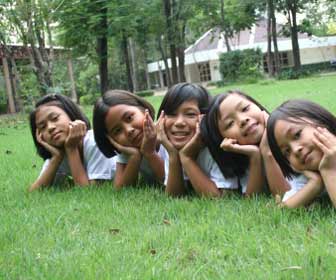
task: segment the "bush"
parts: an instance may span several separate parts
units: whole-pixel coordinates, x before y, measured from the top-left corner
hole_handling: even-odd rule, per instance
[[[84,95],[79,98],[79,103],[82,105],[94,105],[96,101],[99,97],[99,95],[98,95],[86,94],[88,95]]]
[[[154,95],[154,91],[150,90],[143,90],[145,91],[141,91],[134,93],[137,95],[141,97],[153,96]]]
[[[260,49],[247,49],[245,50],[237,50],[221,54],[220,59],[220,71],[225,81],[238,81],[251,80],[255,81],[262,76],[261,71],[262,53]]]
[[[289,68],[281,70],[277,78],[280,80],[288,80],[297,79],[301,78],[306,77],[312,74],[310,71],[301,69],[300,70],[296,70],[292,68]]]

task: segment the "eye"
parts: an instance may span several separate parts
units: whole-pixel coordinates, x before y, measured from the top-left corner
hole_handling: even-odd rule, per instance
[[[191,112],[187,112],[186,115],[186,116],[191,118],[198,117],[198,114],[196,112],[190,111]]]
[[[133,120],[134,116],[134,114],[130,114],[126,116],[126,121],[131,122]]]
[[[225,129],[230,129],[228,128],[232,127],[233,123],[234,123],[232,119],[231,121],[226,124]]]
[[[250,106],[251,105],[247,105],[242,108],[242,112],[245,112],[249,110]]]
[[[294,135],[294,139],[296,140],[300,138],[302,130],[301,129],[297,131]]]
[[[287,148],[283,150],[282,153],[285,158],[288,159],[290,155],[290,150],[291,149]]]
[[[122,129],[119,127],[117,127],[112,130],[112,135],[115,136],[121,133]]]

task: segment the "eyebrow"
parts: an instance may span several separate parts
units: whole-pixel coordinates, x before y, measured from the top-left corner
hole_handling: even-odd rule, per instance
[[[236,111],[238,107],[239,108],[244,101],[245,100],[242,100],[238,102],[234,107],[234,108]],[[221,114],[221,119],[225,119],[231,114],[224,115],[226,114],[222,115]]]

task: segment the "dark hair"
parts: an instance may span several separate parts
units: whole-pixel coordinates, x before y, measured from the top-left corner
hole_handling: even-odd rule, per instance
[[[51,158],[51,153],[47,150],[37,141],[36,136],[36,114],[41,106],[55,106],[61,109],[67,114],[71,121],[80,120],[86,123],[87,129],[90,129],[90,123],[87,117],[83,113],[77,104],[74,103],[69,97],[59,94],[48,94],[39,99],[35,105],[35,109],[31,112],[29,117],[30,121],[30,126],[33,139],[35,145],[38,153],[44,160]]]
[[[218,165],[222,173],[226,177],[243,176],[248,168],[248,157],[244,155],[236,153],[224,151],[224,150],[220,148],[220,145],[223,140],[218,127],[218,120],[220,116],[219,108],[221,103],[225,99],[230,95],[237,94],[250,101],[257,105],[261,110],[268,112],[264,107],[251,97],[242,92],[238,90],[231,90],[227,92],[216,96],[212,101],[209,107],[207,115],[202,119],[201,124],[201,132],[203,140],[208,148],[211,154]]]
[[[278,120],[284,120],[289,121],[293,123],[307,123],[306,119],[310,120],[314,124],[318,126],[324,127],[328,129],[331,133],[336,134],[336,120],[335,116],[321,106],[317,104],[307,100],[290,100],[285,102],[273,111],[270,116],[267,122],[267,132],[268,142],[273,155],[275,159],[279,165],[285,177],[290,178],[297,173],[291,168],[289,161],[286,158],[281,152],[280,148],[277,143],[274,132],[275,125]]]
[[[93,114],[93,123],[94,137],[98,147],[101,151],[106,157],[113,157],[116,153],[116,149],[110,142],[106,136],[107,130],[105,124],[105,119],[110,107],[123,104],[140,108],[142,110],[148,109],[150,116],[154,119],[155,112],[153,106],[148,102],[144,99],[134,94],[127,91],[121,90],[109,90],[104,93],[102,97],[98,99],[94,107]]]
[[[210,95],[206,89],[200,85],[189,83],[180,83],[173,86],[168,90],[163,99],[157,114],[158,119],[163,109],[166,114],[171,114],[176,111],[179,106],[184,102],[188,100],[196,100],[198,104],[198,108],[200,109],[201,114],[206,114],[210,100]]]

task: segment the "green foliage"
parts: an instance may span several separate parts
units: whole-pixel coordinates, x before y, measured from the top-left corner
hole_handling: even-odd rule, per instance
[[[79,99],[79,103],[82,105],[94,105],[96,101],[100,96],[98,95],[94,95],[89,94],[85,95],[82,95]]]
[[[255,81],[262,76],[261,71],[262,53],[260,49],[248,49],[244,50],[237,50],[229,52],[224,53],[220,55],[220,72],[224,80],[224,81],[251,80]]]
[[[296,71],[295,69],[291,68],[282,69],[278,76],[278,79],[282,80],[303,78],[317,73],[326,72],[334,70],[334,67],[329,63],[331,62],[321,62],[323,63],[319,63],[302,65],[301,66],[300,70]]]
[[[142,97],[146,97],[155,95],[154,94],[154,91],[150,90],[143,90],[145,91],[140,91],[136,92],[136,95],[138,95]]]

